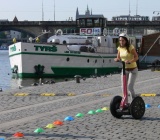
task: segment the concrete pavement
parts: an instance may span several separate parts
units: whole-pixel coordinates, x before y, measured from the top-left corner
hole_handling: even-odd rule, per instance
[[[20,139],[29,140],[97,140],[116,140],[120,139],[125,140],[130,140],[134,139],[139,140],[149,140],[160,139],[160,108],[157,107],[160,105],[160,72],[152,72],[149,70],[139,71],[139,73],[135,87],[136,94],[149,93],[155,93],[157,96],[143,97],[146,104],[150,104],[152,108],[147,108],[144,117],[140,120],[135,120],[130,116],[124,116],[120,119],[115,118],[111,115],[109,109],[101,113],[97,113],[93,115],[87,114],[91,110],[95,111],[104,107],[108,108],[111,100],[116,95],[122,95],[120,79],[120,74],[116,74],[105,77],[89,78],[84,81],[82,78],[79,84],[74,81],[70,81],[52,84],[48,84],[23,88],[19,89],[5,91],[0,93],[0,138],[5,138],[6,140],[19,139],[12,136],[17,132],[21,132],[25,136]],[[51,129],[45,128],[46,125],[55,122],[57,119],[63,122],[63,126],[57,126]],[[71,116],[75,119],[72,121],[63,121],[67,116]],[[43,128],[44,132],[38,134],[34,132],[38,128]],[[74,117],[78,113],[83,113],[85,117],[78,118]]]

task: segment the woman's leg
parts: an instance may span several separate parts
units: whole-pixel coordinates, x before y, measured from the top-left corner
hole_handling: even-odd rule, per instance
[[[129,72],[128,83],[128,89],[131,95],[131,100],[133,100],[134,99],[136,95],[135,94],[134,87],[135,83],[138,73],[138,68],[134,69],[134,70]]]
[[[121,76],[121,84],[122,88],[121,86],[122,90],[122,94],[124,95],[123,86],[123,71],[122,69]],[[129,73],[128,71],[125,71],[126,77],[126,82],[127,80],[128,81]],[[128,90],[127,89],[127,91],[128,91]],[[127,83],[128,83],[128,82],[127,82]]]

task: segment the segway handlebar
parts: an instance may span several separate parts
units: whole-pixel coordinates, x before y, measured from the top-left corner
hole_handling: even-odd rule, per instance
[[[120,60],[118,61],[116,61],[122,63],[122,70],[124,76],[125,74],[125,62]]]
[[[122,63],[122,70],[124,76],[125,74],[125,63],[126,65],[125,61],[124,61],[118,60],[120,61],[116,61]],[[129,62],[128,64],[130,64]]]

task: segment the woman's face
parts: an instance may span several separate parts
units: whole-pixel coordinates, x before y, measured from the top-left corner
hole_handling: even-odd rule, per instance
[[[122,37],[120,37],[119,40],[120,46],[123,47],[125,46],[126,42],[126,40]]]

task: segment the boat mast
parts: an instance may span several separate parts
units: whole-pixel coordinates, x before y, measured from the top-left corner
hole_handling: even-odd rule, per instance
[[[44,21],[44,17],[43,4],[43,0],[42,1],[42,21]]]
[[[137,0],[136,9],[136,15],[138,15],[138,0]]]
[[[129,1],[129,17],[131,12],[130,9],[130,0]]]

